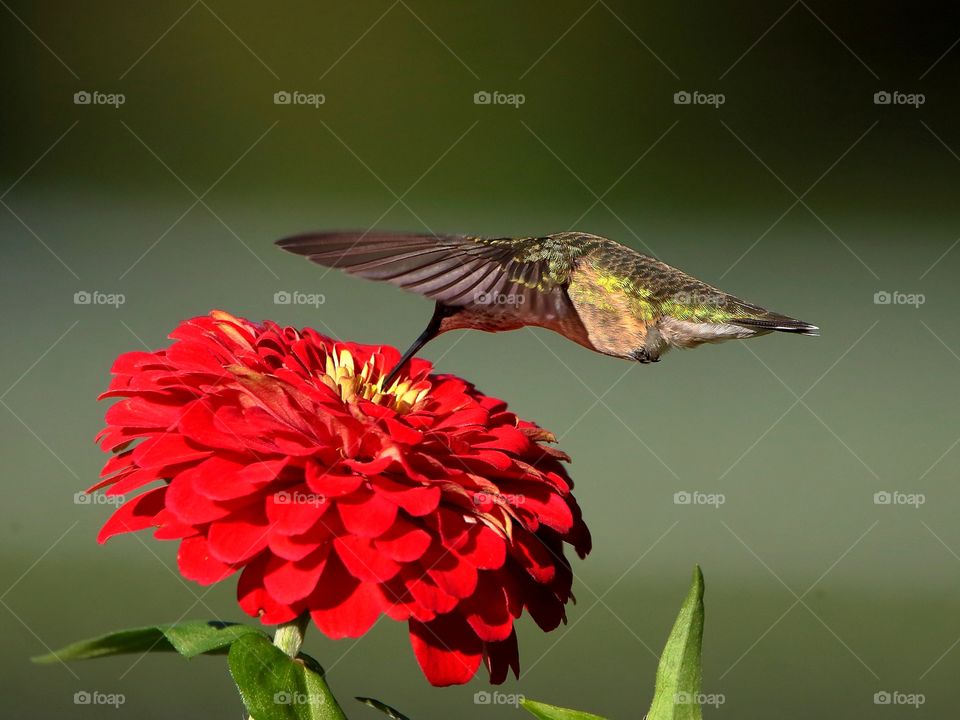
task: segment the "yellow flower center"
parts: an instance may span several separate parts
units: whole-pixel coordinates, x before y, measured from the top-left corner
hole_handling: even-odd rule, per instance
[[[373,356],[358,369],[351,353],[346,348],[338,351],[335,346],[333,351],[327,354],[325,372],[319,379],[330,388],[338,392],[345,404],[361,398],[392,408],[402,413],[407,412],[426,397],[431,387],[429,381],[423,380],[414,383],[408,378],[398,377],[389,388],[383,388],[384,375],[375,370]]]

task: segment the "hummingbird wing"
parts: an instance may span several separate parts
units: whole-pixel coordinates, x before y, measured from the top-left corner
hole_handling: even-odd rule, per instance
[[[576,312],[564,290],[571,265],[570,238],[483,238],[458,235],[410,234],[380,232],[338,232],[334,231],[296,236],[280,240],[277,245],[321,265],[339,269],[364,278],[387,282],[454,307],[501,306],[528,324],[544,324],[568,317]]]

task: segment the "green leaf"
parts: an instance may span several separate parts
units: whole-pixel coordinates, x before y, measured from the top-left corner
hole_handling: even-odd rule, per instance
[[[408,717],[390,706],[376,699],[364,697],[356,697],[355,699],[363,704],[376,709],[385,714],[391,720],[410,720]]]
[[[701,650],[704,620],[704,607],[703,603],[704,585],[702,573],[698,565],[694,570],[691,586],[667,641],[658,666],[654,698],[647,716],[648,720],[703,720],[700,704],[702,675],[701,664]]]
[[[562,708],[530,700],[524,699],[521,703],[522,707],[533,715],[541,720],[605,720],[601,716],[595,715],[590,713]]]
[[[46,655],[33,658],[34,662],[45,664],[70,660],[89,659],[114,655],[151,652],[177,652],[188,658],[201,654],[214,654],[225,653],[229,645],[239,638],[251,634],[266,637],[263,631],[255,627],[219,621],[190,621],[182,624],[161,625],[117,631],[98,637],[77,642]]]
[[[156,626],[118,631],[102,636],[73,643],[49,654],[32,658],[33,662],[45,664],[70,660],[86,659],[130,653],[142,653],[150,651],[173,651],[173,647],[164,635],[162,630]]]
[[[248,713],[256,720],[347,720],[327,686],[323,676],[298,660],[293,660],[261,635],[248,635],[235,641],[230,648],[228,659],[231,674],[239,690]]]
[[[219,654],[226,653],[233,642],[242,637],[250,635],[266,638],[266,633],[259,628],[247,625],[217,621],[193,621],[177,625],[167,626],[163,629],[166,638],[177,652],[188,658],[201,654]]]

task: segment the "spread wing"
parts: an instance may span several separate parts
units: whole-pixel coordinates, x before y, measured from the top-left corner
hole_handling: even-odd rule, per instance
[[[373,231],[367,232],[325,232],[291,237],[276,242],[284,250],[305,256],[311,261],[369,279],[388,282],[409,291],[416,292],[446,305],[464,307],[507,305],[530,324],[540,324],[563,318],[575,312],[565,292],[571,261],[570,243],[575,239],[558,236],[542,238],[482,238],[455,235],[406,234]]]

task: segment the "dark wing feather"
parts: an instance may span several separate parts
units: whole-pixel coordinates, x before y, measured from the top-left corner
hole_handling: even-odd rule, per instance
[[[450,306],[473,307],[507,302],[515,312],[535,324],[560,318],[573,310],[565,291],[572,253],[565,252],[568,238],[510,238],[488,239],[455,235],[399,234],[379,232],[324,232],[287,238],[276,242],[281,248],[306,257],[316,263],[369,279],[388,282],[404,289],[418,293]]]

